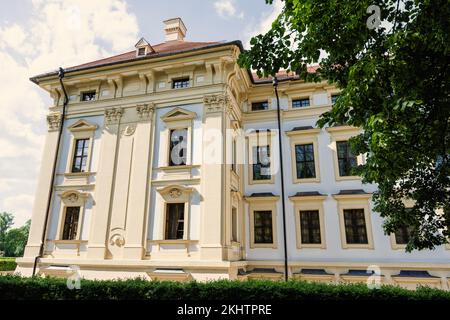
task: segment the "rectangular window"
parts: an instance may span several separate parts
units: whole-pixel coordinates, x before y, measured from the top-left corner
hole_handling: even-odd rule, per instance
[[[185,203],[168,203],[166,206],[166,222],[165,239],[170,240],[183,239],[184,235],[184,213]]]
[[[253,146],[253,180],[271,180],[270,165],[270,145],[264,146]]]
[[[77,234],[78,224],[80,212],[80,207],[67,207],[66,209],[65,216],[64,225],[63,229],[62,240],[76,240]]]
[[[268,101],[263,101],[261,102],[256,102],[252,103],[251,110],[253,111],[268,110]]]
[[[273,243],[272,217],[272,211],[254,211],[254,244],[262,244]]]
[[[187,128],[183,129],[175,129],[170,131],[170,140],[169,161],[169,166],[178,166],[187,164]]]
[[[233,207],[232,210],[232,241],[237,242],[238,240],[238,232],[237,209]]]
[[[189,87],[190,83],[190,79],[188,78],[183,78],[181,79],[173,80],[172,87],[174,89],[185,88]]]
[[[368,244],[368,240],[367,233],[364,209],[343,209],[346,238],[347,244]]]
[[[94,101],[96,97],[96,92],[94,91],[91,91],[87,92],[83,92],[81,98],[82,101]]]
[[[331,100],[332,104],[335,104],[339,96],[340,95],[331,95]]]
[[[320,244],[321,242],[320,224],[319,211],[317,210],[310,210],[306,211],[300,211],[301,237],[301,242],[304,244]]]
[[[310,99],[308,98],[303,98],[301,99],[297,99],[292,101],[292,108],[296,108],[309,107],[310,105]]]
[[[232,142],[232,169],[236,174],[237,170],[237,144],[236,139],[233,139]]]
[[[72,172],[75,173],[85,172],[86,171],[88,155],[89,145],[90,139],[77,139],[75,142],[75,149],[73,159],[72,168]]]
[[[314,178],[316,177],[314,157],[314,146],[312,143],[310,144],[295,145],[296,166],[297,174],[298,179]]]
[[[349,141],[337,141],[336,143],[339,171],[339,175],[342,176],[351,176],[352,174],[352,169],[357,166],[357,157],[351,152]]]
[[[395,233],[395,238],[396,244],[402,245],[406,245],[410,240],[412,231],[412,228],[413,227],[404,225],[405,226],[401,226]]]
[[[144,56],[145,54],[145,48],[139,48],[138,51],[138,56]]]

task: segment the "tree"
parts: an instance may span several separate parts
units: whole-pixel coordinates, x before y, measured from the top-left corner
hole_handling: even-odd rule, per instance
[[[5,249],[5,256],[12,257],[16,257],[23,256],[24,251],[28,238],[29,231],[31,222],[29,219],[24,226],[17,228],[11,229],[7,232],[4,245]]]
[[[274,75],[281,69],[294,70],[300,78],[309,81],[328,81],[342,90],[333,108],[319,119],[318,125],[322,127],[344,123],[365,129],[362,134],[351,139],[352,150],[358,154],[367,154],[366,163],[355,170],[366,183],[378,183],[378,190],[373,196],[374,208],[384,219],[384,230],[387,235],[406,225],[411,228],[411,237],[406,250],[432,248],[448,241],[450,234],[450,111],[449,103],[450,62],[450,7],[447,0],[359,0],[284,0],[283,10],[267,33],[250,39],[251,49],[241,54],[238,61],[241,66],[254,69],[260,75]],[[307,66],[320,60],[320,64],[315,73],[307,73]],[[412,199],[415,205],[410,209],[405,208],[404,199]],[[273,0],[266,0],[270,5]]]
[[[14,222],[14,218],[12,214],[7,212],[3,212],[1,213],[0,214],[0,252],[4,252],[5,251],[4,246],[4,244],[7,232],[13,224]]]

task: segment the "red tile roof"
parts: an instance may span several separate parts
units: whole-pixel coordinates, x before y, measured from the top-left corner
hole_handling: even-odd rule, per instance
[[[163,56],[190,51],[194,50],[205,49],[209,47],[213,47],[229,45],[236,45],[240,47],[241,51],[243,51],[242,43],[240,41],[222,42],[199,42],[177,41],[170,41],[151,46],[154,51],[144,56],[136,57],[136,50],[131,51],[121,54],[71,67],[65,68],[65,72],[75,71],[94,68],[113,64],[145,59],[155,58],[159,56]],[[295,72],[280,71],[277,75],[279,80],[288,80],[297,78]],[[254,83],[266,83],[272,81],[272,77],[263,77],[259,78],[255,73],[248,72]],[[31,78],[30,80],[38,84],[40,78],[57,75],[57,71],[43,74]],[[318,66],[308,66],[308,72],[315,72]]]
[[[218,44],[221,42],[197,42],[175,41],[171,41],[151,46],[155,51],[147,54],[146,57],[155,57],[162,54],[166,54],[185,51],[206,47],[212,45]],[[136,56],[136,51],[134,50],[129,52],[128,52],[114,56],[103,59],[98,60],[72,67],[66,68],[66,71],[70,71],[98,66],[101,66],[107,64],[143,58]]]

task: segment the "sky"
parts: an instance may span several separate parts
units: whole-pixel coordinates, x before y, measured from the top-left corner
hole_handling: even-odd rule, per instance
[[[46,117],[51,101],[47,93],[28,80],[31,76],[56,69],[61,66],[66,67],[133,50],[140,37],[144,37],[152,44],[164,42],[163,20],[181,16],[188,30],[185,41],[204,41],[241,40],[247,47],[251,36],[267,31],[274,19],[281,10],[281,1],[276,0],[273,5],[266,5],[264,0],[174,0],[168,1],[144,0],[18,0],[0,2],[0,212],[6,211],[15,215],[15,226],[21,226],[31,217],[36,185],[47,128]]]

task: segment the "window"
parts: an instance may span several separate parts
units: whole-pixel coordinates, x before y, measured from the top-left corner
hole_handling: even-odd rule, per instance
[[[264,146],[253,146],[253,180],[271,180],[270,165],[270,145]]]
[[[302,244],[320,244],[321,240],[320,219],[318,210],[309,210],[307,211],[300,211],[301,236],[301,240]]]
[[[366,225],[364,209],[344,209],[343,211],[345,228],[345,232],[346,240],[347,244],[368,244],[368,241]]]
[[[237,210],[234,206],[232,209],[232,236],[231,240],[235,242],[239,241],[238,240],[238,227],[237,214]]]
[[[94,101],[96,97],[96,92],[94,91],[91,91],[87,92],[83,92],[81,98],[82,101]]]
[[[297,174],[297,178],[300,179],[315,178],[316,176],[314,158],[314,146],[312,143],[310,144],[295,145],[296,166]]]
[[[235,138],[233,138],[232,143],[232,163],[231,167],[232,169],[236,174],[237,170],[237,142]]]
[[[143,48],[139,48],[138,51],[138,56],[144,56],[146,52],[146,51],[145,47],[141,47]]]
[[[185,203],[168,203],[166,206],[166,222],[165,239],[170,240],[183,239],[184,235],[184,213]]]
[[[66,209],[63,229],[62,240],[76,240],[77,236],[78,225],[80,212],[80,207],[66,207]]]
[[[187,161],[187,131],[186,127],[185,129],[174,129],[170,131],[170,141],[169,162],[169,166],[175,166],[186,165]]]
[[[174,89],[185,88],[189,87],[190,83],[190,79],[188,78],[181,78],[183,79],[179,79],[173,80],[172,87]]]
[[[272,211],[254,211],[254,244],[269,244],[273,243],[272,222]]]
[[[309,107],[310,105],[310,99],[308,98],[303,98],[301,99],[297,99],[292,101],[292,108],[296,108]]]
[[[396,244],[401,245],[405,245],[410,241],[412,230],[413,230],[411,226],[402,225],[395,233],[395,240]]]
[[[88,156],[89,150],[89,145],[90,139],[77,139],[75,142],[75,148],[72,165],[72,172],[75,173],[85,172],[86,170]]]
[[[268,101],[264,101],[260,102],[256,102],[252,103],[251,108],[252,111],[255,111],[268,110],[269,106],[268,105]]]
[[[351,176],[352,174],[352,169],[357,166],[357,158],[352,152],[348,141],[337,141],[336,144],[338,161],[339,175],[342,176]]]
[[[331,95],[331,103],[334,104],[335,104],[339,96],[340,95]]]

